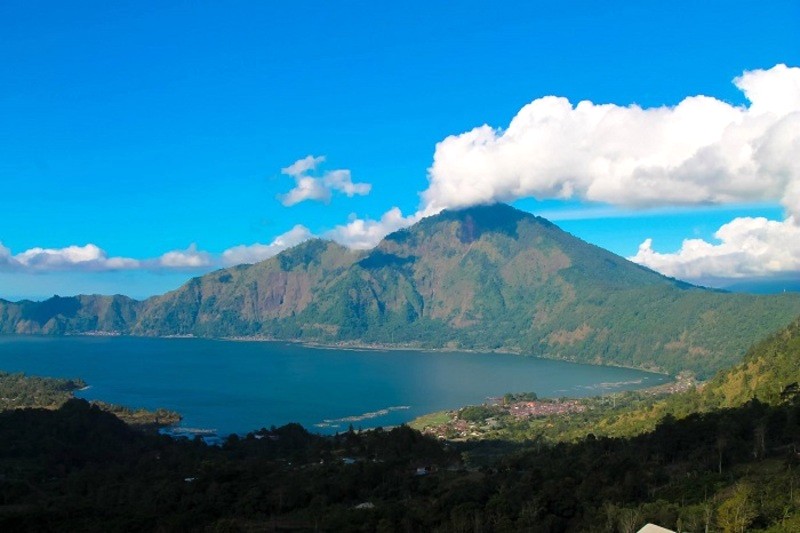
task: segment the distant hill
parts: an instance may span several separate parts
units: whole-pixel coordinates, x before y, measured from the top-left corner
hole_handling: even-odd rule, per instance
[[[140,335],[259,336],[278,339],[336,343],[395,345],[424,348],[501,350],[594,363],[626,365],[672,371],[691,369],[705,376],[740,359],[751,344],[800,315],[800,294],[791,293],[766,296],[728,293],[700,288],[663,276],[574,237],[544,219],[501,204],[444,212],[387,236],[374,250],[356,253],[330,241],[311,240],[263,262],[220,270],[189,281],[177,290],[140,302],[123,297],[86,296],[14,303],[0,301],[0,332],[65,334],[98,331]]]
[[[781,279],[753,280],[733,283],[722,287],[725,291],[759,294],[775,294],[787,292],[796,292],[800,293],[800,279],[789,279],[779,278]]]
[[[75,297],[63,297],[55,296],[40,303],[26,300],[14,303],[0,299],[0,334],[62,334],[96,332],[127,333],[136,321],[137,313],[144,304],[125,296],[80,295]]]

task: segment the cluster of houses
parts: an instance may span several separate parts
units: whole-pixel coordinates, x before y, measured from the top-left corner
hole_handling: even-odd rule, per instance
[[[487,404],[496,409],[498,415],[508,414],[518,420],[531,418],[564,415],[586,411],[586,407],[580,400],[570,399],[541,401],[537,400],[529,401],[518,401],[507,403],[501,398],[492,398]],[[422,432],[434,436],[440,439],[467,439],[481,436],[484,430],[496,427],[499,423],[496,417],[490,417],[481,422],[473,422],[459,418],[458,413],[453,411],[451,420],[443,424],[427,427]]]
[[[526,401],[516,402],[506,406],[508,413],[518,419],[524,419],[543,416],[560,415],[583,412],[587,408],[578,400],[571,399],[569,400],[557,400],[545,402],[541,401]]]

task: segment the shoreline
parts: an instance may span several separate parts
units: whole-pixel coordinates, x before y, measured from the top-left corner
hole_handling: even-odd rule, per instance
[[[527,354],[520,350],[504,349],[445,348],[428,348],[412,345],[407,345],[372,343],[363,343],[355,341],[324,342],[308,340],[288,339],[260,336],[243,336],[207,337],[190,334],[150,335],[135,335],[117,332],[92,331],[83,333],[67,333],[62,335],[46,334],[4,334],[0,337],[37,337],[41,338],[60,337],[118,338],[167,339],[192,339],[230,342],[279,343],[294,344],[313,349],[326,349],[348,351],[409,351],[422,353],[469,354],[496,354],[535,358],[543,360],[564,362],[581,365],[617,368],[640,371],[673,378],[688,370],[682,370],[673,375],[657,367],[642,367],[602,362],[602,363],[578,361],[573,358],[549,357],[545,355],[539,355]]]
[[[641,371],[673,378],[685,370],[673,375],[660,369],[608,363],[581,362],[574,359],[527,354],[520,350],[502,349],[442,348],[424,348],[419,346],[375,343],[361,343],[354,341],[342,341],[335,343],[327,343],[323,342],[253,336],[215,337],[199,337],[191,335],[185,338],[228,341],[235,342],[270,342],[296,344],[313,349],[330,349],[356,351],[409,351],[425,353],[474,354],[493,354],[510,355],[534,358],[544,360],[565,362],[574,364],[616,368]],[[176,338],[173,336],[166,337],[152,337],[155,338]]]

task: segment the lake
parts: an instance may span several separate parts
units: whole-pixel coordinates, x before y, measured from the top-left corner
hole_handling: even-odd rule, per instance
[[[106,401],[131,407],[164,408],[180,412],[184,417],[181,427],[215,430],[222,436],[297,421],[310,430],[325,433],[346,430],[350,424],[357,428],[398,425],[430,412],[483,402],[486,398],[510,392],[536,392],[540,397],[591,396],[652,386],[667,382],[667,376],[630,369],[577,364],[515,355],[397,350],[346,350],[277,342],[242,342],[210,340],[121,337],[12,337],[0,337],[0,370],[33,375],[83,379],[90,387],[75,394],[79,397]]]

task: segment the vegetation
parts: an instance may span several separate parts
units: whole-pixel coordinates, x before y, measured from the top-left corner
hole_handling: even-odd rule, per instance
[[[44,377],[27,376],[22,373],[9,373],[0,371],[0,412],[8,410],[31,408],[58,409],[68,401],[74,398],[73,392],[85,387],[86,383],[79,379],[64,379]],[[161,427],[175,424],[181,420],[180,414],[161,408],[154,411],[143,409],[134,409],[98,401],[91,402],[102,410],[113,414],[124,422],[138,429],[144,429],[153,430]]]
[[[698,388],[692,388],[682,393],[660,398],[654,396],[642,398],[642,393],[633,393],[629,396],[637,400],[635,409],[623,406],[605,416],[600,416],[591,424],[596,433],[621,436],[632,435],[654,428],[658,421],[666,417],[683,418],[699,412],[704,413],[723,408],[737,407],[752,399],[771,405],[778,405],[800,394],[800,388],[797,384],[800,380],[800,317],[789,325],[756,345],[749,350],[742,362],[728,370],[720,372],[709,381]]]
[[[179,413],[162,408],[151,410],[140,408],[135,409],[127,407],[100,401],[91,401],[92,405],[95,405],[104,411],[112,414],[127,424],[138,429],[154,430],[162,427],[174,425],[181,421],[182,417]]]
[[[653,432],[627,439],[590,436],[578,442],[540,446],[485,442],[447,445],[405,427],[325,437],[309,434],[296,424],[229,438],[221,447],[134,431],[113,416],[81,400],[70,400],[58,410],[17,410],[0,413],[0,529],[12,531],[222,530],[429,531],[634,531],[649,521],[679,530],[698,531],[796,531],[800,523],[800,502],[797,448],[800,443],[800,404],[793,401],[775,407],[755,401],[740,407],[662,421]],[[492,446],[504,453],[490,455]]]
[[[236,266],[193,279],[177,290],[139,303],[124,297],[84,296],[18,303],[0,301],[0,333],[87,333],[232,337],[253,336],[334,344],[391,345],[424,348],[499,350],[592,363],[603,363],[662,370],[672,374],[689,369],[704,378],[740,360],[752,342],[789,323],[800,311],[800,293],[763,296],[724,293],[695,287],[660,275],[567,234],[548,221],[500,204],[442,213],[386,237],[373,251],[353,252],[331,242],[312,240],[258,264]]]
[[[65,379],[34,377],[28,377],[21,373],[9,373],[0,371],[0,410],[15,409],[29,407],[58,408],[71,398],[73,391],[83,388],[87,385],[80,379],[69,380]]]

